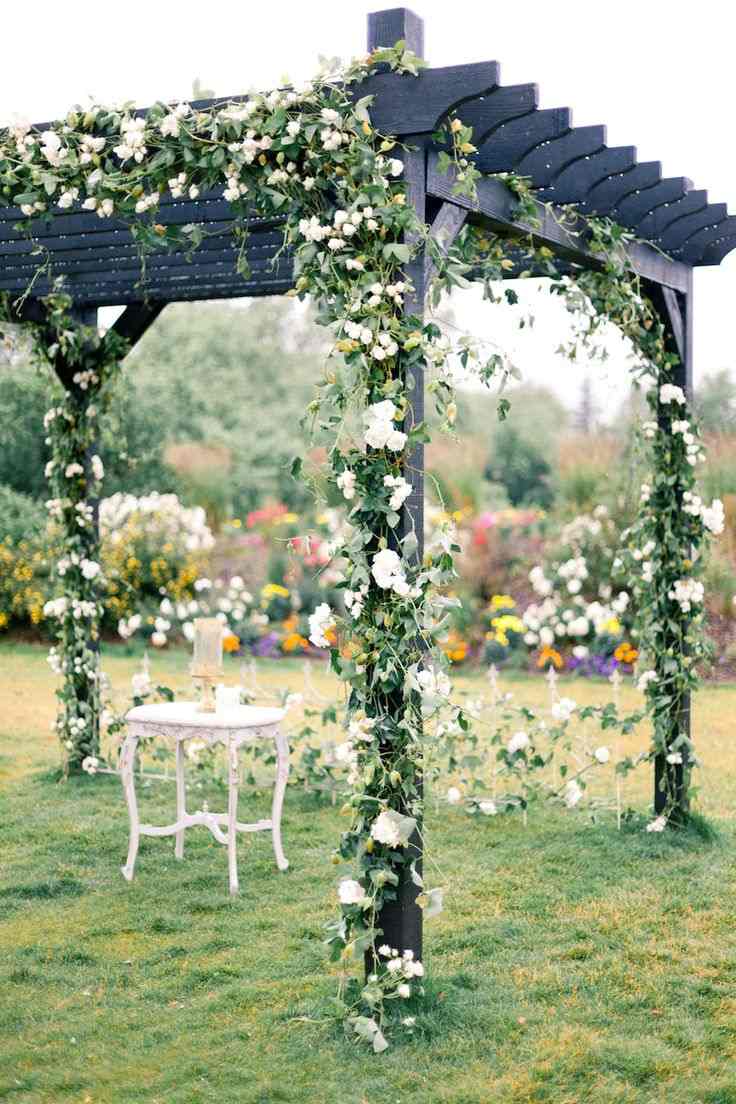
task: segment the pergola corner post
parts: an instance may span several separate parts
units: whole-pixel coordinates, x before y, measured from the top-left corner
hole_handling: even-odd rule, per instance
[[[97,755],[99,750],[100,707],[99,692],[99,678],[93,681],[80,676],[76,691],[77,700],[88,706],[91,726],[90,738],[84,746],[78,749],[75,760],[70,766],[73,771],[80,770],[84,755]],[[132,346],[138,341],[163,309],[164,303],[152,302],[128,305],[113,325],[113,329]],[[95,481],[92,469],[92,458],[98,450],[99,442],[93,441],[87,451],[84,463],[84,475],[86,486],[85,501],[92,510],[92,527],[79,530],[86,540],[85,557],[100,563],[99,497],[89,493],[88,489]],[[55,373],[64,389],[79,411],[81,417],[85,416],[94,396],[89,391],[79,387],[74,380],[75,366],[67,362],[62,355],[57,354],[53,365]],[[98,308],[72,305],[69,311],[71,321],[79,326],[98,327]],[[86,642],[88,649],[98,657],[100,646],[99,634],[89,629]],[[37,304],[36,309],[30,312],[29,317],[38,320],[44,318],[43,307],[39,316]]]
[[[665,285],[649,284],[647,291],[664,324],[669,348],[679,356],[679,362],[672,371],[672,382],[683,389],[690,405],[693,398],[693,269],[687,268],[686,288],[677,291]],[[666,749],[661,750],[654,758],[654,810],[657,815],[667,813],[673,824],[682,824],[688,819],[689,799],[687,784],[689,749],[687,744],[682,750],[682,763],[668,763]],[[672,703],[672,718],[676,723],[678,733],[691,737],[691,695],[687,691],[681,699]]]
[[[67,768],[73,772],[79,772],[85,755],[98,755],[100,729],[99,678],[91,680],[81,672],[75,673],[76,699],[88,708],[91,728],[90,736],[82,747],[75,746],[75,758]],[[61,354],[57,354],[52,365],[61,384],[79,411],[80,417],[85,417],[92,398],[91,394],[77,385],[74,380],[75,368],[73,364],[69,364]],[[85,541],[83,556],[98,563],[100,558],[99,513],[99,497],[85,492],[85,501],[92,509],[92,527],[78,531]],[[82,326],[97,326],[98,308],[72,306],[69,310],[69,317],[74,324]],[[87,451],[84,462],[84,474],[86,489],[95,480],[92,471],[92,459],[97,447],[96,441]],[[86,643],[89,650],[99,658],[99,635],[89,628]],[[84,622],[90,625],[97,622]]]
[[[400,951],[411,950],[419,961],[422,956],[422,911],[415,901],[421,890],[410,875],[410,864],[420,875],[422,867],[421,825],[414,833],[406,850],[406,861],[397,886],[395,900],[386,902],[377,917],[376,923],[383,933],[380,941]],[[392,44],[400,39],[420,57],[423,52],[423,23],[414,13],[404,8],[368,14],[368,50]],[[401,540],[413,531],[417,539],[416,557],[421,563],[424,549],[424,450],[421,444],[414,448],[408,460],[404,476],[413,488],[402,509],[398,535]],[[404,163],[404,178],[407,184],[407,202],[412,204],[421,220],[425,219],[426,193],[426,149],[423,141],[407,139],[411,148],[402,155]],[[424,311],[426,250],[421,249],[406,268],[406,278],[413,286],[413,291],[404,298],[404,313],[422,319]],[[414,364],[407,388],[410,404],[407,421],[410,426],[424,419],[424,370]],[[376,968],[371,952],[366,955],[366,972],[370,973]],[[403,697],[399,694],[396,705],[397,711],[403,707]]]

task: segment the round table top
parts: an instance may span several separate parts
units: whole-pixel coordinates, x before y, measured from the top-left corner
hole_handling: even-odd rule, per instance
[[[244,729],[278,724],[287,713],[284,709],[272,707],[260,707],[243,705],[218,708],[217,712],[202,712],[196,702],[166,702],[136,706],[126,714],[126,722],[130,722],[212,729]]]

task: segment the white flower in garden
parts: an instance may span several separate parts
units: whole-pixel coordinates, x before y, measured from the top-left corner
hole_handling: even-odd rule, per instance
[[[47,601],[43,608],[43,613],[45,617],[52,617],[61,618],[67,611],[69,603],[67,597],[58,597],[58,598]]]
[[[567,627],[567,634],[570,636],[578,636],[582,637],[587,635],[590,630],[590,624],[588,620],[585,616],[581,616],[570,621]]]
[[[87,774],[93,775],[96,773],[99,767],[99,759],[94,756],[86,756],[82,761],[82,768]]]
[[[374,556],[371,569],[371,573],[377,584],[382,589],[392,589],[396,591],[398,586],[399,591],[404,589],[406,582],[403,564],[398,554],[390,549],[383,549]]]
[[[396,177],[402,174],[404,169],[404,164],[399,158],[390,158],[388,164],[388,171],[391,176]]]
[[[76,462],[72,462],[65,467],[65,477],[70,479],[84,474],[84,469],[82,465]]]
[[[519,731],[512,736],[507,745],[508,754],[512,756],[525,749],[531,744],[527,733],[523,731]]]
[[[704,507],[701,513],[703,524],[712,534],[718,535],[723,532],[725,524],[725,513],[723,503],[720,499],[714,499],[710,507]]]
[[[61,137],[54,130],[46,130],[41,135],[41,152],[51,166],[57,167],[68,157],[69,151],[63,146]]]
[[[583,792],[576,780],[572,779],[566,784],[563,795],[565,803],[568,808],[573,808],[579,803],[583,796]]]
[[[346,469],[336,478],[337,485],[346,500],[352,500],[355,496],[355,487],[356,477],[354,472]]]
[[[554,631],[548,626],[543,626],[539,632],[540,643],[545,646],[551,646],[554,642]]]
[[[404,816],[394,810],[388,809],[381,812],[371,826],[371,837],[378,842],[393,848],[407,845],[416,825],[416,819]]]
[[[656,421],[648,421],[643,423],[642,430],[644,437],[648,439],[652,439],[655,437],[658,427]],[[674,424],[673,429],[674,431]]]
[[[94,561],[87,559],[82,559],[80,565],[82,573],[85,579],[89,580],[93,580],[99,576],[101,572],[101,565]]]
[[[447,789],[446,799],[449,805],[454,805],[459,804],[462,799],[462,795],[459,788],[452,786]]]
[[[188,104],[182,103],[171,110],[169,114],[160,122],[160,131],[163,136],[179,137],[181,120],[189,114],[190,108]]]
[[[399,997],[406,999],[411,996],[411,987],[408,983],[399,984],[396,991]]]
[[[407,480],[400,476],[386,475],[383,481],[385,486],[393,489],[389,502],[391,509],[399,511],[410,494],[412,489],[411,485]]]
[[[478,807],[481,813],[487,816],[493,816],[497,815],[497,807],[495,802],[490,799],[485,799],[478,802]]]
[[[386,965],[387,970],[392,974],[399,974],[403,969],[403,961],[397,956],[393,956]]]
[[[392,951],[391,947],[387,944],[382,944],[378,949],[378,954],[388,958],[392,956]]]
[[[329,647],[330,643],[326,636],[326,632],[334,627],[335,623],[334,617],[332,611],[327,603],[321,603],[309,617],[310,634],[309,639],[315,646],[320,648]]]
[[[564,723],[569,721],[577,707],[577,703],[572,699],[564,697],[558,701],[553,703],[551,710],[552,717],[559,722]]]
[[[90,460],[90,465],[94,478],[99,482],[103,480],[104,476],[104,466],[99,454],[94,454]]]
[[[637,681],[637,689],[640,691],[645,692],[651,683],[656,682],[658,677],[655,670],[647,670],[640,675]]]
[[[368,743],[373,741],[374,737],[373,728],[374,730],[376,722],[374,717],[355,717],[350,722],[348,728],[348,734],[351,741]]]
[[[690,427],[689,421],[685,420],[676,420],[672,422],[671,427],[672,433],[685,435],[689,433]]]
[[[681,765],[683,761],[682,753],[675,751],[667,754],[666,759],[667,762],[673,765]]]
[[[700,581],[689,578],[674,581],[673,589],[668,592],[668,597],[677,602],[683,612],[689,612],[694,604],[699,604],[703,601],[704,595],[704,586]]]
[[[341,120],[341,115],[337,110],[329,108],[323,108],[320,113],[322,120],[331,124],[338,124]]]
[[[353,618],[357,619],[361,616],[368,591],[367,585],[363,585],[358,591],[346,590],[343,593],[343,597],[346,608]]]
[[[399,451],[403,449],[407,439],[406,434],[396,428],[394,421],[397,411],[395,404],[389,400],[385,400],[373,404],[363,413],[363,419],[365,427],[364,440],[368,446],[377,449],[385,447],[393,451]]]
[[[667,825],[667,818],[664,816],[660,816],[656,818],[646,826],[646,831],[649,832],[660,833],[664,831]]]
[[[151,634],[151,643],[156,647],[163,647],[168,643],[168,638],[164,632],[156,630]]]
[[[594,757],[598,763],[605,764],[609,762],[610,758],[610,750],[606,746],[601,746],[595,750]]]
[[[553,587],[552,583],[545,577],[543,568],[538,565],[531,569],[529,573],[529,579],[535,592],[542,597],[547,597],[552,593]]]
[[[416,683],[424,699],[430,704],[439,699],[447,699],[451,692],[451,682],[447,675],[442,671],[431,665],[417,671],[415,675]]]
[[[567,589],[569,593],[573,594],[577,594],[581,590],[582,586],[581,579],[575,578],[569,580],[567,584]]]
[[[574,657],[578,659],[586,659],[589,655],[589,648],[584,645],[576,645],[572,650]]]
[[[659,393],[659,399],[662,404],[668,404],[672,402],[682,404],[686,404],[686,397],[684,391],[678,386],[670,384],[665,384],[660,386]]]
[[[338,895],[341,904],[348,905],[361,904],[366,896],[363,886],[356,880],[346,877],[341,880],[338,887]]]

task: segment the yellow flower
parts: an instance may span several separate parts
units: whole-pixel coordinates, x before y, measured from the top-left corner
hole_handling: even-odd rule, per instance
[[[492,610],[512,608],[516,605],[515,601],[511,596],[497,594],[492,596],[490,603],[490,606]]]
[[[268,583],[262,588],[261,593],[263,598],[284,597],[289,597],[289,590],[281,585],[273,583]]]
[[[618,618],[614,616],[606,621],[603,626],[603,632],[613,636],[616,636],[621,634],[623,630],[620,622]]]

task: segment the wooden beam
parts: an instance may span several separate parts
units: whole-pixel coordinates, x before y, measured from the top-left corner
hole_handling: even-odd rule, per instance
[[[482,218],[496,231],[502,234],[518,233],[531,236],[537,244],[546,245],[565,260],[572,261],[590,267],[602,267],[602,260],[586,248],[583,234],[584,222],[567,222],[565,229],[559,223],[560,212],[554,210],[550,212],[544,204],[538,203],[539,226],[532,226],[517,219],[514,214],[515,198],[502,181],[484,177],[478,183],[478,201],[453,194],[453,171],[446,173],[439,170],[437,155],[429,154],[427,190],[429,195],[453,203]],[[629,252],[634,268],[643,277],[685,292],[689,284],[691,269],[686,265],[660,254],[650,246],[635,243],[630,247]]]
[[[153,301],[128,305],[117,319],[111,328],[128,342],[131,347],[135,345],[158,317],[166,304],[161,301]]]
[[[444,201],[430,228],[430,237],[439,249],[442,255],[446,255],[467,220],[468,212],[454,204]],[[428,251],[425,255],[424,275],[423,280],[426,293],[430,283],[436,273],[436,266]]]
[[[424,21],[410,9],[403,7],[395,8],[369,13],[367,17],[367,48],[369,52],[379,47],[390,47],[400,40],[404,41],[407,47],[419,57],[424,58]]]

